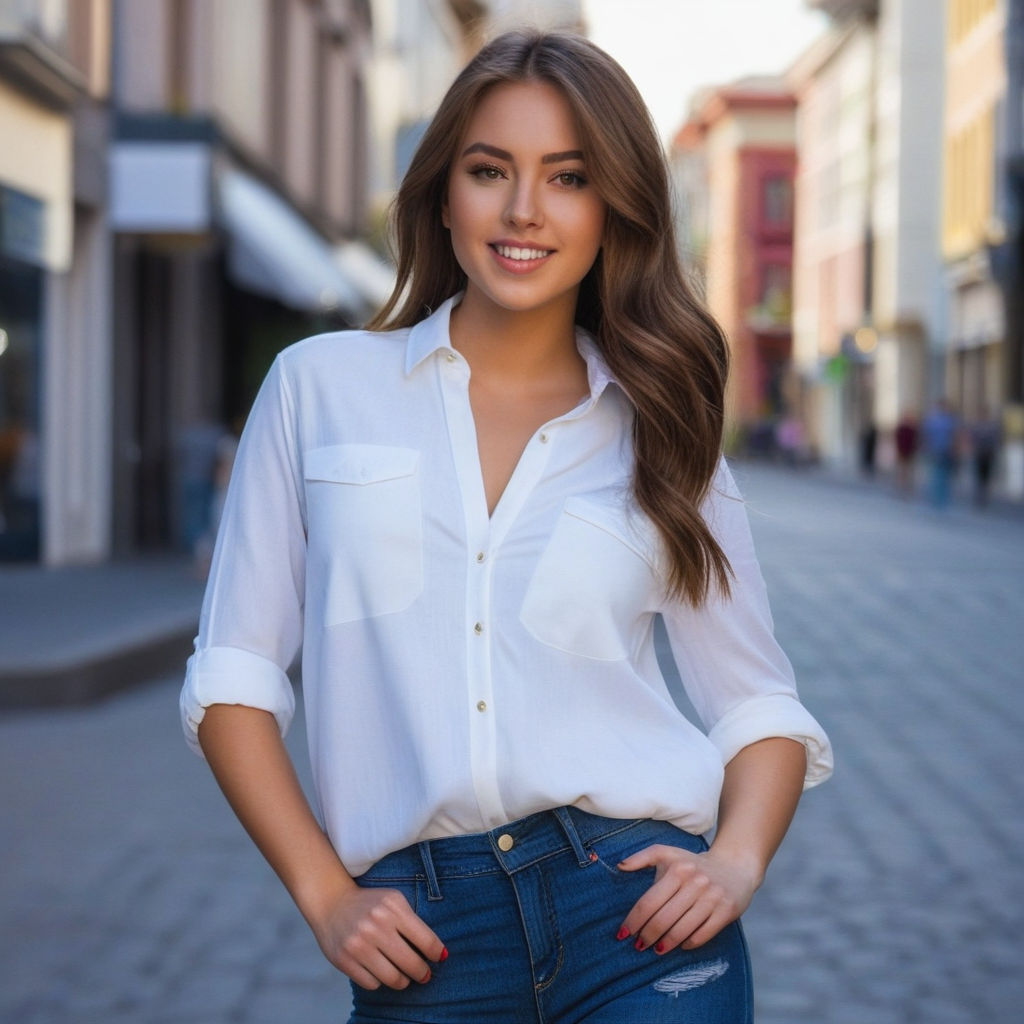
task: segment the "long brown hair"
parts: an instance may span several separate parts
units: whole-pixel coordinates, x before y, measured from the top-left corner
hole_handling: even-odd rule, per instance
[[[544,80],[560,89],[573,110],[581,133],[588,176],[608,206],[601,253],[580,287],[576,320],[594,335],[607,364],[635,407],[633,430],[635,466],[632,484],[635,500],[657,526],[669,556],[668,592],[698,606],[714,587],[727,595],[731,567],[701,513],[721,454],[728,348],[720,328],[695,296],[682,273],[676,251],[667,170],[661,146],[642,97],[620,66],[602,50],[581,37],[557,33],[509,32],[487,44],[455,79],[419,144],[392,208],[398,281],[390,299],[368,327],[373,330],[412,326],[466,284],[440,216],[456,148],[484,90],[501,83]]]

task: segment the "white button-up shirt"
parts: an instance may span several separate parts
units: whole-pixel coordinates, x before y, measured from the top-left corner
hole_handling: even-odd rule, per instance
[[[287,670],[299,650],[316,797],[326,830],[348,871],[357,876],[385,854],[420,840],[487,830],[530,813],[566,804],[609,817],[666,819],[691,832],[704,833],[715,823],[724,765],[745,745],[776,735],[802,740],[808,752],[807,785],[824,780],[831,771],[831,751],[822,729],[798,701],[791,666],[776,642],[744,507],[723,461],[704,511],[736,573],[730,600],[710,599],[699,611],[665,596],[666,559],[656,529],[630,498],[632,408],[585,332],[577,340],[588,367],[590,394],[577,408],[543,426],[530,440],[492,516],[488,515],[469,397],[470,367],[449,341],[451,300],[411,330],[325,334],[297,343],[279,355],[258,396],[239,447],[181,705],[186,735],[198,751],[196,732],[206,707],[220,702],[267,709],[285,730],[295,708]],[[674,705],[656,661],[652,625],[661,612],[682,679],[707,733],[689,723]]]

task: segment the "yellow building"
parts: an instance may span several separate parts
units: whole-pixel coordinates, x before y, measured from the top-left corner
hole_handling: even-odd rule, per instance
[[[1006,7],[1004,0],[947,0],[946,69],[942,211],[942,251],[946,266],[946,290],[949,345],[946,370],[946,386],[955,408],[969,421],[1000,408],[1003,398],[1003,345],[1005,322],[1002,294],[992,270],[993,248],[1004,241],[1005,228],[1001,219],[998,183],[1000,177],[999,112],[1006,93],[1005,33]]]

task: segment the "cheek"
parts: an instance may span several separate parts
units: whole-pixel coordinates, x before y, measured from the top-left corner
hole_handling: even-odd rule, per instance
[[[605,206],[603,202],[598,202],[593,205],[580,220],[578,227],[578,236],[588,250],[592,250],[595,257],[603,242],[605,226]]]

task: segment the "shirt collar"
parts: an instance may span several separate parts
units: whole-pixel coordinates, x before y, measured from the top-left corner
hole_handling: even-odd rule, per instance
[[[436,351],[454,352],[449,331],[451,312],[461,299],[463,293],[459,292],[444,302],[429,316],[415,325],[410,332],[407,343],[405,371],[408,376],[425,360]],[[592,400],[599,398],[608,384],[615,384],[621,388],[608,367],[593,336],[584,328],[576,326],[576,346],[587,366],[588,382]]]
[[[450,341],[449,327],[451,311],[463,295],[460,292],[445,301],[429,316],[415,325],[410,332],[407,343],[405,371],[408,375],[429,356],[439,350],[454,351]]]

